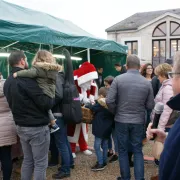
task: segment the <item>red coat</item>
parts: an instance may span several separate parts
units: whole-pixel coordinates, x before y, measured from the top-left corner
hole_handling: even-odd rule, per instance
[[[88,128],[87,124],[83,123],[79,123],[81,124],[73,125],[68,125],[67,130],[68,138],[69,142],[73,143],[77,143],[78,142],[81,129],[82,127],[82,133],[83,131],[84,138],[87,143],[88,139]],[[77,77],[75,76],[74,75],[75,83],[76,85],[80,95],[80,99],[82,100],[83,99],[88,99],[92,102],[93,101],[97,98],[97,93],[98,89],[96,84],[92,82],[91,87],[91,89],[86,91],[87,92],[83,92],[83,90],[78,85],[77,81]],[[76,71],[75,69],[74,73]]]

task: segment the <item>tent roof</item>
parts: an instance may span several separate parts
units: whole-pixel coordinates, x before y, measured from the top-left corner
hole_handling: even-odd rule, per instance
[[[60,45],[67,46],[87,48],[121,53],[126,54],[127,47],[119,44],[113,41],[105,40],[97,38],[74,24],[72,22],[54,17],[48,14],[29,9],[13,4],[0,0],[0,40],[5,40],[25,42],[31,42],[36,43]]]
[[[57,31],[61,31],[60,32],[72,35],[84,36],[88,36],[92,37],[94,36],[74,24],[71,22],[70,21],[57,18],[45,13],[40,12],[26,8],[0,0],[0,19],[6,21],[12,22],[20,24],[29,25],[44,26]]]

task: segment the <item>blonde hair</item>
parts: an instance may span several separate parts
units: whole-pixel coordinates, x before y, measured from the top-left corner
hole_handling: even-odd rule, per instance
[[[155,69],[155,74],[158,76],[166,77],[168,80],[168,72],[171,72],[172,70],[172,69],[171,65],[170,65],[166,63],[158,65]]]
[[[56,64],[56,61],[52,54],[53,53],[48,52],[50,51],[43,50],[41,50],[37,52],[33,60],[32,65],[34,65],[38,62],[48,63],[52,64]]]

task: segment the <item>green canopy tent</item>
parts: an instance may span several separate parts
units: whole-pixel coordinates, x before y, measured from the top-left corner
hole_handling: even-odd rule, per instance
[[[103,57],[110,56],[117,56],[117,61],[125,61],[126,55],[127,47],[119,44],[113,41],[106,40],[97,38],[77,26],[69,21],[60,19],[44,13],[32,10],[19,6],[0,0],[0,52],[8,51],[11,52],[12,48],[16,48],[20,46],[22,50],[27,49],[27,52],[34,53],[39,49],[45,47],[50,50],[54,53],[54,48],[60,52],[61,47],[72,47],[71,52],[83,58],[83,60],[89,60],[92,53],[90,50],[96,50],[96,54],[101,53],[101,60],[96,61],[103,61],[102,65],[107,64],[103,62],[106,58],[102,58],[102,54],[104,54]],[[0,65],[1,67],[0,71],[2,71],[2,67],[4,70],[5,61],[2,66],[2,60]],[[29,49],[29,45],[34,47]],[[88,56],[86,55],[88,51]],[[92,62],[95,64],[97,62]],[[121,57],[121,59],[118,58]]]

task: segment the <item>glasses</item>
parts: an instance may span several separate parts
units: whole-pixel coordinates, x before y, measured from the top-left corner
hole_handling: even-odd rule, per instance
[[[170,79],[175,77],[175,75],[180,75],[180,73],[170,72],[168,72],[168,76]]]
[[[152,70],[154,68],[147,68],[147,70]]]

